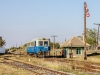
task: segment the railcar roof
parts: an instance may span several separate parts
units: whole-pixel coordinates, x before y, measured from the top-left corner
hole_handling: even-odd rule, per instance
[[[43,39],[48,40],[49,40],[49,38],[36,38],[36,40],[45,40]]]
[[[32,42],[36,40],[51,40],[48,38],[34,38],[36,39],[32,39],[32,40],[27,42],[27,43]]]
[[[27,41],[29,42],[25,42],[28,43],[32,41]]]
[[[49,38],[34,38],[36,39],[32,39],[35,40],[49,40]]]

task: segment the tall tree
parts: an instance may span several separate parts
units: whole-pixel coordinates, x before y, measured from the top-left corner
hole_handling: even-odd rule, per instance
[[[97,31],[94,27],[93,29],[87,29],[86,32],[86,42],[90,44],[91,45],[96,44],[97,36]]]
[[[0,47],[4,46],[6,44],[5,40],[2,39],[2,37],[0,37]]]
[[[97,30],[95,28],[91,29],[87,28],[86,31],[86,42],[91,45],[92,45],[96,44],[97,36]],[[82,40],[83,40],[83,34],[81,36],[77,36]]]

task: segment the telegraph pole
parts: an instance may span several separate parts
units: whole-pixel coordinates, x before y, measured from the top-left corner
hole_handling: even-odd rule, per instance
[[[65,37],[65,41],[66,43],[66,39]]]
[[[84,53],[84,59],[87,60],[86,47],[86,2],[84,2],[84,40],[85,44],[84,49],[85,50]]]
[[[99,46],[98,45],[99,33],[100,24],[93,23],[95,24],[93,25],[98,25],[98,27],[97,38],[96,43],[98,44],[95,46]],[[95,49],[98,50],[98,48]]]
[[[58,37],[56,35],[54,35],[50,37],[53,37],[54,41],[53,39],[53,45],[54,55],[55,57],[55,49],[54,51],[55,47],[54,48],[55,44],[55,37]]]
[[[90,15],[88,11],[89,11],[87,5],[85,1],[84,3],[84,44],[85,42],[84,49],[84,60],[87,60],[86,47],[86,17],[90,17]]]
[[[54,36],[50,36],[54,38],[53,43],[53,51],[55,48],[54,49],[55,43],[55,37],[58,37],[56,35],[52,35]]]
[[[20,52],[20,56],[21,56],[22,46],[22,42],[21,40],[21,44],[20,48],[21,48]]]
[[[17,42],[16,44],[16,51],[17,49]]]
[[[15,49],[14,46],[13,44],[13,49]]]

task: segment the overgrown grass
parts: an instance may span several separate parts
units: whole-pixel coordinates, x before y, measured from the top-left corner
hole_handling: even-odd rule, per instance
[[[18,57],[13,57],[13,59],[15,59],[28,63],[32,64],[41,65],[45,67],[54,69],[60,71],[68,72],[78,75],[91,75],[89,74],[94,75],[100,75],[95,73],[94,74],[92,73],[85,72],[80,70],[76,70],[72,69],[73,68],[69,65],[67,64],[69,63],[60,62],[56,61],[56,60],[52,62],[48,61],[44,61],[44,59],[43,58],[39,59],[40,58],[36,59],[38,58],[33,58],[29,56],[21,57],[20,57],[16,56]],[[99,60],[100,56],[100,55],[96,56],[87,57],[87,61],[86,59],[85,61],[93,62],[100,63],[100,58]],[[84,61],[84,58],[74,58],[72,59],[77,60]],[[51,52],[51,55],[55,54],[53,53],[55,52]],[[22,51],[23,55],[25,52],[26,51]],[[29,62],[29,60],[30,60],[30,61]]]
[[[20,68],[17,68],[13,66],[10,66],[0,63],[0,75],[36,75],[28,71],[24,70]]]
[[[33,57],[33,58],[29,56],[25,56],[27,57],[13,57],[13,59],[16,59],[21,61],[24,62],[32,64],[39,65],[49,68],[55,69],[55,70],[67,72],[78,75],[91,75],[89,74],[94,75],[100,75],[98,74],[94,73],[96,74],[85,72],[80,70],[76,70],[72,69],[72,68],[69,64],[64,62],[60,62],[56,61],[57,60],[50,62],[52,61],[45,61],[44,58],[39,59],[38,57],[38,59]]]
[[[88,61],[91,62],[100,63],[100,55],[96,56],[94,56],[88,57]]]

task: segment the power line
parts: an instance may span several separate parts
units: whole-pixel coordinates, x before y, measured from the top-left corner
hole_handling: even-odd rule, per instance
[[[82,32],[84,31],[80,31],[78,32],[77,32],[65,35],[57,35],[60,36],[66,36],[71,35]]]

